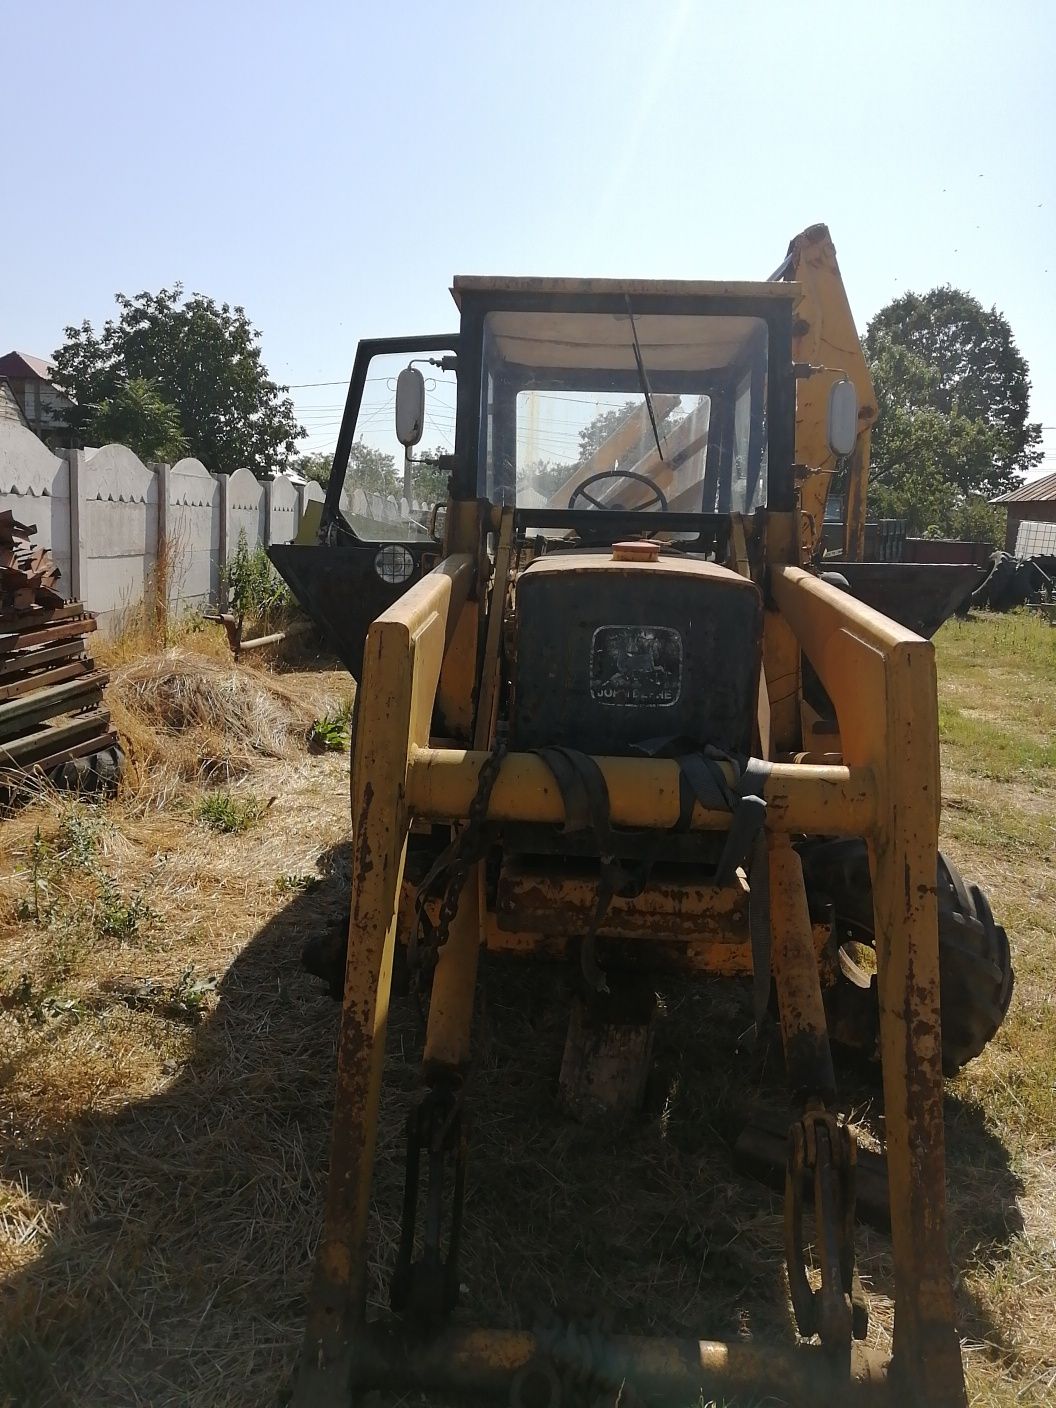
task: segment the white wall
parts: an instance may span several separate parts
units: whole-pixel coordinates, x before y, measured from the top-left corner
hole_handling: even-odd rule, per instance
[[[158,475],[125,446],[111,445],[85,453],[81,484],[82,495],[81,582],[76,595],[104,616],[134,606],[143,599],[157,556],[159,521]]]
[[[173,465],[168,476],[169,512],[166,535],[170,545],[170,594],[177,605],[218,600],[220,583],[222,523],[222,492],[218,480],[196,459],[186,458]]]
[[[70,525],[70,487],[69,466],[66,459],[55,455],[27,428],[16,423],[3,422],[0,426],[0,510],[11,510],[16,520],[38,526],[37,540],[49,546],[61,574],[60,587],[65,595],[71,576]]]
[[[222,564],[237,550],[240,532],[245,532],[248,548],[294,540],[307,502],[324,498],[318,484],[297,485],[283,473],[264,483],[244,468],[229,476],[215,476],[198,460],[186,458],[173,465],[144,465],[128,447],[115,445],[54,455],[28,428],[3,421],[0,425],[0,510],[10,509],[18,521],[36,525],[35,541],[50,548],[60,572],[59,591],[97,613],[104,630],[154,586],[159,540],[167,545],[169,604],[176,610],[218,602]],[[391,524],[397,537],[403,504],[376,496],[370,505],[360,494],[357,508]],[[421,505],[408,505],[414,514],[425,512]]]

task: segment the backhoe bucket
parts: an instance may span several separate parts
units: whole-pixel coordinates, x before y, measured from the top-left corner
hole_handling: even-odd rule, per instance
[[[846,578],[855,597],[920,636],[931,638],[943,623],[952,616],[986,575],[986,570],[973,564],[952,564],[877,562],[852,563],[825,561],[825,568],[838,572]]]

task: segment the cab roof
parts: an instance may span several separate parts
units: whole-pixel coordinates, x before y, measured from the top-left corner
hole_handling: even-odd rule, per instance
[[[477,276],[461,275],[454,277],[451,292],[456,305],[461,308],[463,295],[500,295],[504,294],[561,296],[624,295],[643,297],[749,298],[794,301],[801,292],[799,285],[793,282],[753,281],[734,282],[689,280],[525,277],[517,276]]]

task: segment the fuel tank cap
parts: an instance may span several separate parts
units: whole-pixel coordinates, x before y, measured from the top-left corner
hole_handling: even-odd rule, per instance
[[[612,553],[612,561],[637,562],[658,562],[660,545],[652,540],[632,540],[613,544]]]

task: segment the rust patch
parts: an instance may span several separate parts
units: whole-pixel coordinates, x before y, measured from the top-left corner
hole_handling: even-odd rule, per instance
[[[362,804],[355,828],[357,836],[355,877],[368,875],[373,869],[373,860],[368,838],[368,819],[374,796],[373,784],[368,780],[364,788]]]

